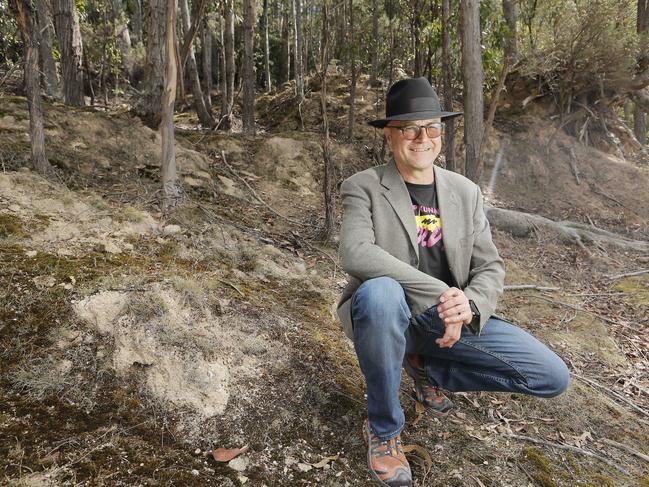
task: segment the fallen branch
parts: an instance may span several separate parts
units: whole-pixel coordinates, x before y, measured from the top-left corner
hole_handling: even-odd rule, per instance
[[[571,168],[577,184],[579,185],[580,183],[579,175],[579,171],[577,163],[577,157],[575,153],[574,148],[571,147],[569,151],[570,155]]]
[[[236,291],[243,297],[245,298],[245,296],[244,294],[237,286],[230,282],[222,279],[217,279],[218,281],[231,287]]]
[[[571,451],[577,453],[597,459],[616,469],[625,475],[630,476],[630,473],[625,469],[621,467],[608,458],[600,454],[578,447],[556,443],[519,434],[510,433],[506,436],[517,439],[526,441],[537,444],[559,449]]]
[[[612,281],[612,280],[616,280],[621,279],[627,277],[640,275],[644,274],[649,273],[649,269],[646,269],[638,271],[611,276],[607,276],[608,279]]]
[[[649,412],[643,409],[622,395],[613,390],[611,387],[607,387],[602,385],[591,379],[582,376],[576,373],[572,372],[571,376],[576,378],[584,382],[592,387],[599,389],[629,406],[635,411],[649,418]]]
[[[542,291],[557,291],[561,289],[557,287],[546,287],[533,284],[524,284],[522,285],[512,285],[504,286],[504,291],[521,290],[525,290],[530,289]]]
[[[288,222],[302,226],[306,225],[303,221],[299,221],[291,219],[279,213],[261,198],[245,179],[240,176],[230,165],[227,161],[225,153],[222,149],[221,154],[222,160],[230,172],[242,182],[259,202],[262,204],[274,214]]]
[[[625,451],[649,463],[649,456],[646,455],[635,450],[628,446],[606,438],[601,439],[601,441],[609,445],[616,447]]]
[[[602,229],[594,228],[589,225],[568,221],[554,221],[538,215],[499,208],[487,205],[485,207],[488,219],[492,227],[505,231],[515,237],[524,238],[535,234],[541,230],[556,234],[560,243],[576,244],[587,251],[584,243],[591,242],[595,245],[609,244],[620,248],[644,252],[649,252],[649,242],[630,239]]]

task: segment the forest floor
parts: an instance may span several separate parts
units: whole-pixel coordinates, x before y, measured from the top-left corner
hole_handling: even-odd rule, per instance
[[[370,486],[360,425],[365,417],[364,384],[351,346],[334,317],[334,304],[347,278],[335,263],[336,245],[320,245],[314,237],[322,222],[321,159],[317,122],[318,94],[311,92],[304,110],[306,131],[301,132],[285,91],[259,101],[261,132],[256,137],[192,132],[193,117],[179,114],[178,163],[188,200],[168,218],[157,207],[159,136],[128,114],[45,105],[47,152],[58,173],[51,182],[28,170],[29,142],[25,99],[4,95],[0,100],[0,426],[0,484],[14,486],[67,485],[293,486]],[[511,394],[480,393],[453,394],[457,408],[445,418],[419,414],[405,379],[401,396],[408,423],[402,439],[415,447],[410,455],[416,486],[649,486],[649,273],[619,277],[649,267],[648,256],[614,248],[566,246],[541,233],[523,240],[495,230],[494,239],[507,265],[507,283],[555,287],[557,291],[506,290],[497,311],[549,344],[569,365],[573,379],[567,393],[550,401]],[[494,205],[592,224],[640,240],[649,240],[649,172],[647,167],[587,148],[526,115],[497,121],[495,135],[489,140],[486,174],[493,174],[496,156],[506,138],[502,164],[487,196]],[[342,178],[369,165],[374,134],[359,123],[356,144],[333,140],[334,157]],[[330,90],[334,135],[344,127],[344,82]],[[377,92],[360,89],[361,117],[372,117]],[[247,451],[228,463],[215,462],[213,449],[245,447]],[[581,170],[579,183],[572,172],[568,147],[575,152]]]

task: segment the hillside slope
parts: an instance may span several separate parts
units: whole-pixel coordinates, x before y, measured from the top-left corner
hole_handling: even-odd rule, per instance
[[[363,383],[350,342],[344,338],[331,311],[346,277],[334,263],[335,250],[311,239],[321,221],[321,157],[317,135],[283,126],[256,137],[188,132],[178,138],[180,172],[190,199],[166,220],[156,207],[158,136],[126,114],[98,113],[58,106],[46,106],[48,150],[61,180],[50,182],[24,168],[28,155],[24,98],[2,98],[0,120],[0,293],[0,477],[10,485],[281,485],[369,485],[360,428],[365,412]],[[494,237],[508,267],[507,284],[534,284],[560,288],[556,292],[507,291],[497,310],[547,342],[570,366],[574,377],[567,394],[549,401],[504,394],[455,394],[456,410],[446,418],[419,417],[405,382],[402,397],[409,425],[403,440],[423,447],[410,457],[419,486],[566,486],[649,485],[645,463],[608,439],[649,456],[647,329],[649,313],[649,275],[609,277],[649,267],[646,256],[600,248],[587,255],[577,247],[565,247],[539,233],[534,239],[516,239],[496,231]],[[574,145],[581,169],[580,184],[572,183],[569,160],[556,148],[548,154],[536,128],[522,119],[519,131],[499,131],[488,147],[493,161],[503,137],[509,140],[492,198],[498,205],[541,213],[554,219],[572,218],[647,238],[647,170]],[[334,144],[334,155],[343,175],[370,164],[363,145]],[[250,449],[230,464],[215,463],[208,454],[213,448],[245,446]],[[608,463],[584,454],[583,450],[600,454]],[[557,144],[574,144],[566,137],[556,135]],[[573,451],[554,448],[551,443],[576,447]],[[370,146],[371,130],[360,132]],[[323,467],[318,461],[336,455]]]

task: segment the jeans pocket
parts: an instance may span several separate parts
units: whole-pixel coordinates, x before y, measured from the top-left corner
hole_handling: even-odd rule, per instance
[[[444,325],[437,310],[437,306],[435,305],[426,310],[426,311],[413,319],[417,325],[419,329],[428,333],[432,333],[442,335],[444,334]]]

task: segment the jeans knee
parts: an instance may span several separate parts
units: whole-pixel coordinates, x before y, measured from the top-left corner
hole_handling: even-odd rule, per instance
[[[546,371],[546,384],[544,388],[545,390],[543,396],[549,398],[555,397],[565,392],[569,385],[570,379],[570,374],[568,368],[561,358],[557,356],[556,357],[552,364],[548,364]]]
[[[366,280],[357,290],[353,297],[352,304],[352,314],[355,325],[364,323],[371,324],[372,329],[378,331],[379,327],[403,326],[407,327],[411,314],[405,299],[405,293],[400,284],[392,278],[383,277]]]

